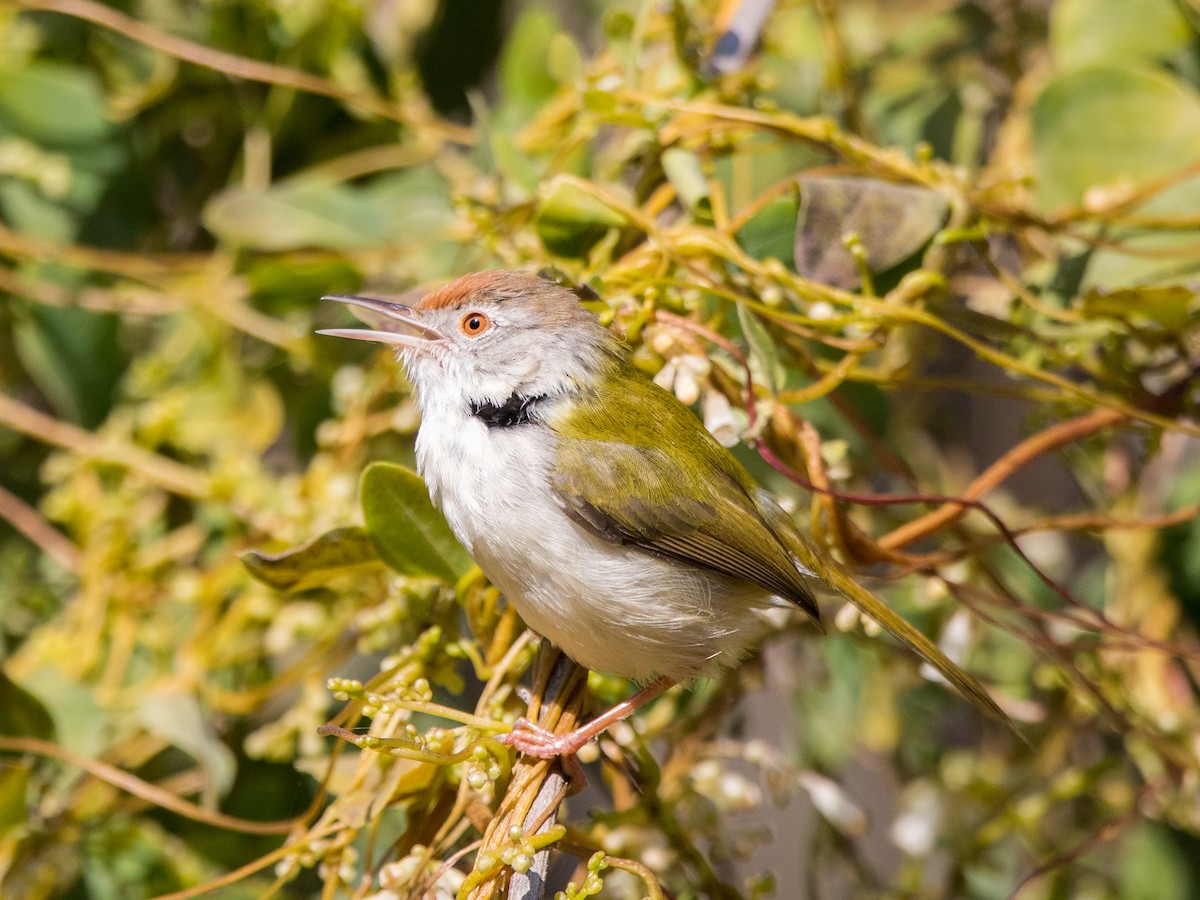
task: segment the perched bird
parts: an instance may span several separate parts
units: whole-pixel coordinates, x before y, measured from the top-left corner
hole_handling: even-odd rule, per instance
[[[627,360],[618,341],[564,286],[520,271],[489,271],[464,276],[408,305],[362,296],[327,297],[351,305],[371,329],[329,329],[320,333],[395,345],[414,385],[422,417],[415,446],[419,471],[454,533],[527,624],[585,667],[630,678],[647,685],[633,697],[568,735],[554,735],[523,719],[504,740],[523,752],[546,758],[569,754],[672,684],[734,665],[768,626],[763,611],[791,605],[818,619],[812,588],[820,570],[826,581],[934,665],[958,689],[995,717],[1005,718],[981,687],[909,624],[820,555],[787,515],[677,397],[644,378]]]

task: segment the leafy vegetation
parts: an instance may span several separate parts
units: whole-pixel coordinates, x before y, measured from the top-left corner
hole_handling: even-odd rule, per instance
[[[35,898],[537,896],[540,865],[566,897],[1191,897],[1200,892],[1200,517],[1200,218],[1200,12],[1174,0],[1015,2],[478,3],[330,4],[274,0],[104,5],[87,0],[24,0],[0,6],[0,896]],[[564,729],[633,686],[575,669],[545,653],[448,534],[411,471],[417,415],[403,372],[387,352],[313,335],[344,315],[319,295],[362,290],[398,292],[495,266],[555,269],[599,294],[593,304],[647,374],[686,401],[844,565],[985,682],[1020,734],[983,718],[836,597],[823,598],[827,635],[791,622],[739,671],[672,691],[584,757],[592,788],[572,798],[557,767],[515,759],[495,738],[520,713]]]

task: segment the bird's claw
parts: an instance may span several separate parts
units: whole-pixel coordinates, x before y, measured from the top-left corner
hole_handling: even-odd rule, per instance
[[[547,760],[566,757],[573,757],[591,738],[574,732],[562,735],[554,733],[523,717],[515,721],[511,732],[499,737],[500,742],[512,747],[524,754]]]
[[[523,717],[515,721],[511,732],[499,737],[500,742],[517,750],[521,753],[545,760],[558,759],[563,775],[569,784],[567,796],[576,795],[587,786],[588,781],[575,753],[592,738],[573,732],[563,735],[558,735]]]

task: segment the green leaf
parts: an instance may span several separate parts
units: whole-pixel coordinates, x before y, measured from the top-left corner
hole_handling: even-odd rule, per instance
[[[4,672],[0,669],[0,734],[51,739],[55,736],[55,729],[51,715],[38,699],[9,678]]]
[[[301,258],[270,256],[249,260],[244,273],[256,302],[275,315],[296,309],[312,310],[312,297],[332,293],[352,293],[362,287],[361,275],[348,259],[340,257]]]
[[[1133,234],[1114,230],[1111,237],[1120,239],[1120,244],[1096,251],[1091,255],[1083,284],[1084,289],[1111,290],[1129,288],[1139,291],[1150,285],[1168,286],[1200,271],[1200,261],[1192,252],[1195,245],[1194,234],[1186,231]],[[1193,210],[1200,207],[1200,177],[1175,186],[1172,190],[1155,198],[1155,202],[1145,204],[1140,211],[1148,215],[1179,216],[1176,200],[1191,199]]]
[[[1160,325],[1167,331],[1173,334],[1180,333],[1190,319],[1195,292],[1181,286],[1166,286],[1152,288],[1124,289],[1109,291],[1094,290],[1083,296],[1083,310],[1085,315],[1092,318],[1109,317],[1125,320],[1150,320]]]
[[[755,373],[760,377],[766,377],[768,387],[773,395],[783,387],[786,377],[786,372],[780,360],[774,343],[768,331],[753,311],[743,304],[737,304],[738,318],[751,353],[751,360],[757,363]]]
[[[358,569],[379,564],[380,558],[371,537],[365,529],[357,526],[349,526],[328,532],[300,546],[275,554],[266,554],[256,551],[250,551],[239,555],[241,560],[251,575],[261,582],[278,590],[285,591],[311,587]]]
[[[736,233],[736,238],[741,248],[756,259],[776,258],[789,268],[794,268],[794,241],[799,209],[798,195],[793,193],[768,203]]]
[[[507,101],[535,107],[550,99],[559,86],[547,63],[554,39],[559,30],[558,20],[552,13],[542,8],[530,6],[520,15],[509,35],[498,66],[501,94]]]
[[[549,185],[538,206],[534,224],[539,237],[549,252],[566,257],[582,257],[613,228],[619,228],[626,224],[624,216],[571,182],[558,179]]]
[[[470,556],[454,536],[441,513],[431,503],[425,483],[415,472],[397,464],[378,462],[367,467],[362,476],[360,492],[366,527],[382,559],[391,567],[406,574],[433,577],[453,582],[467,572],[473,564]]]
[[[1115,64],[1155,62],[1168,59],[1185,49],[1191,37],[1190,28],[1176,0],[1124,0],[1115,3],[1110,0],[1060,0],[1051,7],[1050,44],[1056,63],[1063,68],[1099,63]]]
[[[61,415],[88,428],[94,428],[105,420],[112,405],[117,383],[124,372],[127,361],[118,340],[119,317],[113,314],[96,313],[81,309],[31,306],[28,315],[19,318],[14,332],[15,343],[23,364],[31,377]]]
[[[1121,885],[1119,896],[1128,900],[1182,900],[1196,896],[1197,879],[1192,868],[1188,866],[1185,851],[1181,845],[1186,838],[1174,839],[1171,830],[1161,824],[1144,821],[1138,823],[1124,843],[1120,879]]]
[[[62,746],[86,755],[94,755],[98,753],[111,726],[111,715],[97,702],[93,687],[65,673],[59,667],[43,662],[23,679],[26,688],[15,688],[22,694],[33,696],[34,703],[50,718],[52,733],[47,733],[47,726],[37,708],[21,700],[21,719],[14,723],[10,713],[8,720],[0,712],[0,733],[12,726],[40,737],[51,737]],[[13,696],[0,679],[0,709],[9,710],[8,698]]]
[[[1037,98],[1031,113],[1033,158],[1037,175],[1036,196],[1039,207],[1045,210],[1081,203],[1087,191],[1100,187],[1141,186],[1172,173],[1200,157],[1200,95],[1169,76],[1156,72],[1110,66],[1092,66],[1055,77]]]
[[[58,242],[68,243],[74,240],[78,233],[79,227],[78,217],[74,212],[61,204],[44,196],[32,183],[8,179],[0,180],[0,213],[8,226],[23,233]]]
[[[212,806],[232,786],[237,770],[237,760],[232,751],[222,742],[211,721],[194,695],[180,690],[148,696],[138,707],[137,717],[146,729],[194,758],[207,777],[204,802]]]
[[[568,33],[560,31],[553,36],[547,49],[546,69],[549,74],[560,84],[573,82],[581,78],[585,70],[585,63],[580,49]]]
[[[844,239],[849,234],[856,234],[866,254],[867,269],[876,273],[883,272],[909,258],[931,239],[945,222],[949,206],[943,193],[926,188],[894,184],[873,179],[832,176],[806,176],[800,179],[802,201],[795,239],[795,265],[800,273],[817,281],[849,289],[859,285],[859,273],[855,258],[845,246]]]
[[[342,249],[365,246],[382,240],[381,221],[369,217],[358,191],[338,183],[321,180],[304,180],[277,185],[264,192],[238,186],[228,189],[215,197],[205,208],[203,218],[204,226],[226,243],[270,251],[279,251],[319,246]]]
[[[694,153],[675,147],[666,149],[662,154],[661,161],[664,173],[675,191],[681,203],[696,220],[712,222],[712,207],[708,181],[704,174],[699,159]]]
[[[28,821],[27,790],[30,778],[30,768],[26,763],[0,765],[0,839],[13,829]]]
[[[452,216],[442,180],[431,169],[419,168],[378,178],[365,187],[350,186],[324,177],[313,176],[280,182],[263,191],[238,186],[229,188],[210,200],[203,212],[203,223],[218,239],[235,246],[277,251],[316,247],[351,249],[439,233]]]
[[[6,71],[0,79],[0,124],[34,141],[58,146],[87,144],[101,141],[108,137],[113,127],[107,116],[102,89],[94,73],[80,67],[54,62],[38,61],[16,71]]]

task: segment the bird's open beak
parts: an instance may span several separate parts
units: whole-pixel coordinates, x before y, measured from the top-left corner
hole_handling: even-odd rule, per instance
[[[376,298],[353,295],[329,295],[321,298],[347,304],[358,318],[368,325],[370,329],[324,329],[317,331],[318,334],[390,344],[398,347],[414,349],[428,349],[433,345],[444,341],[444,337],[438,332],[421,323],[420,319],[409,306]]]

